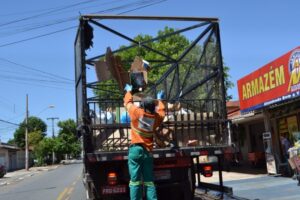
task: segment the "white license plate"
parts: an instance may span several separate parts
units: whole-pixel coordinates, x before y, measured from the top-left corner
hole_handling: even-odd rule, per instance
[[[154,171],[154,174],[155,180],[166,180],[171,179],[171,171],[169,170],[161,170],[157,171]]]
[[[126,193],[127,188],[126,185],[117,185],[115,186],[106,186],[102,187],[102,189],[101,190],[103,195],[114,194],[119,194]]]

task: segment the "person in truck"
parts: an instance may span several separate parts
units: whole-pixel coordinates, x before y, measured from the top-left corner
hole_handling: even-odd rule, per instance
[[[133,105],[132,85],[126,84],[124,89],[126,92],[124,99],[124,105],[127,110],[129,114],[131,126],[131,144],[129,148],[128,157],[128,165],[130,177],[129,187],[130,189],[130,200],[142,200],[142,186],[144,185],[147,200],[157,200],[156,189],[153,180],[153,158],[151,154],[153,147],[153,136],[155,133],[156,128],[160,126],[165,116],[165,107],[162,101],[161,101],[164,97],[164,92],[160,91],[157,95],[157,100],[149,97],[146,97],[142,99],[140,106]]]

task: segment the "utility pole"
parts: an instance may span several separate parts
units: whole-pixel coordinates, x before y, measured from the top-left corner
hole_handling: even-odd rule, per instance
[[[55,136],[54,131],[54,120],[58,120],[60,118],[56,117],[49,117],[51,118],[47,118],[47,120],[52,120],[52,138],[56,137]],[[53,150],[52,152],[52,164],[56,163],[55,162],[55,154]]]
[[[26,125],[25,140],[25,168],[28,172],[29,169],[29,165],[28,162],[29,158],[28,145],[28,94],[26,94]]]

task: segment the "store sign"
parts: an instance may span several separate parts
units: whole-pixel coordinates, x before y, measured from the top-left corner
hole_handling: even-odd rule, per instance
[[[264,107],[269,105],[300,96],[300,47],[298,47],[266,65],[246,76],[239,80],[238,81],[238,89],[239,93],[240,105],[241,112],[247,112]]]

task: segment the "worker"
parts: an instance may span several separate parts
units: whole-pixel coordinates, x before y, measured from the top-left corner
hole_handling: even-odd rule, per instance
[[[162,122],[165,115],[165,107],[162,101],[161,101],[164,97],[164,92],[160,91],[157,95],[157,101],[149,97],[146,97],[142,99],[140,106],[133,105],[133,97],[131,93],[132,89],[132,85],[126,84],[124,89],[126,92],[124,99],[124,104],[129,114],[131,122],[131,144],[129,148],[128,159],[128,165],[130,177],[130,181],[129,185],[130,191],[130,200],[142,200],[142,190],[143,184],[147,199],[148,200],[157,200],[156,189],[153,180],[153,158],[151,154],[153,147],[153,135],[156,129]]]

